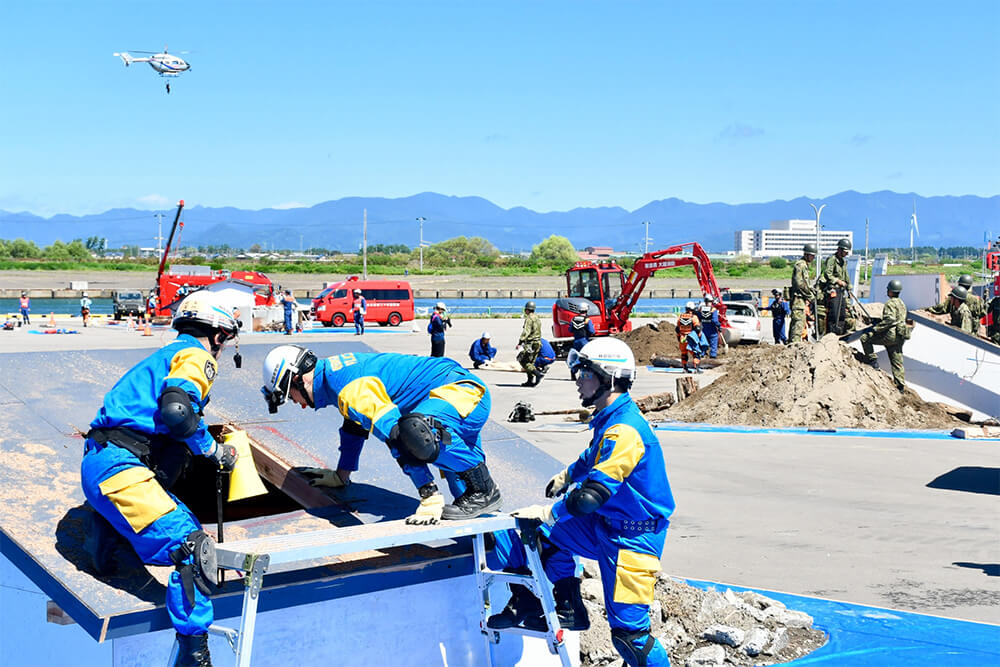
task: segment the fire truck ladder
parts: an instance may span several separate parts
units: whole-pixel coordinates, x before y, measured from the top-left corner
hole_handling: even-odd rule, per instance
[[[501,633],[545,638],[551,653],[558,655],[563,667],[570,667],[571,663],[557,619],[551,587],[543,572],[535,535],[536,525],[519,522],[507,515],[466,520],[450,521],[428,526],[408,525],[402,520],[227,542],[216,546],[218,567],[243,572],[245,588],[239,630],[213,624],[208,632],[226,637],[235,654],[237,667],[250,667],[258,605],[264,575],[269,572],[283,572],[316,567],[316,560],[370,550],[378,550],[470,536],[474,537],[474,555],[476,582],[482,599],[480,625],[484,640],[488,666],[493,664],[490,644],[499,642]],[[490,614],[489,585],[499,582],[519,583],[531,589],[541,600],[548,626],[547,631],[533,631],[517,628],[498,630],[487,628],[486,621]],[[516,528],[522,528],[531,575],[519,575],[490,571],[486,568],[484,535],[488,533]],[[179,648],[176,640],[167,665],[175,665]]]

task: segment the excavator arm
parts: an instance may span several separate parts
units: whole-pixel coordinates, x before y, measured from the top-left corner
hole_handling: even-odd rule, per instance
[[[625,281],[621,295],[609,312],[610,318],[617,327],[621,328],[628,319],[649,278],[660,269],[689,265],[693,267],[700,287],[704,294],[712,296],[718,310],[720,322],[723,328],[730,328],[725,312],[725,306],[721,301],[721,293],[716,282],[710,260],[704,249],[697,242],[687,242],[657,251],[648,253],[637,259]]]

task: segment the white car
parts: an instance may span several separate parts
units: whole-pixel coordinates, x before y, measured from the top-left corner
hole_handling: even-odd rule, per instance
[[[759,343],[762,338],[762,332],[761,321],[757,309],[751,303],[743,301],[739,302],[723,301],[726,308],[726,317],[733,328],[737,329],[742,335],[741,341]]]

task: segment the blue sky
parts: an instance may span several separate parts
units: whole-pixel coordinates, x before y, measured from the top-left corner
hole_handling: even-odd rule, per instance
[[[50,214],[99,212],[111,207],[167,208],[182,197],[191,205],[255,208],[307,205],[348,196],[400,197],[425,191],[482,196],[504,207],[524,206],[541,211],[616,204],[631,209],[660,198],[735,203],[886,189],[923,195],[1000,193],[1000,2],[978,2],[468,2],[66,2],[10,0],[0,7],[0,209]],[[113,51],[158,50],[166,45],[185,54],[193,69],[172,82],[173,94],[146,64],[123,68]]]

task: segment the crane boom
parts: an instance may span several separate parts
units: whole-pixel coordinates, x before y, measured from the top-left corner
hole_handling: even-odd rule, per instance
[[[172,241],[179,222],[180,215],[185,204],[184,200],[179,200],[175,216],[159,266],[156,281],[156,293],[159,300],[160,294],[160,280],[164,272],[166,261],[170,251]]]

